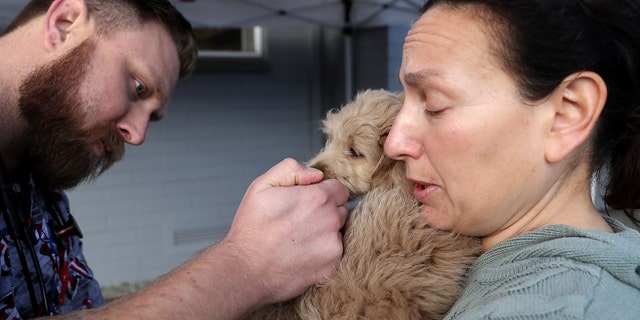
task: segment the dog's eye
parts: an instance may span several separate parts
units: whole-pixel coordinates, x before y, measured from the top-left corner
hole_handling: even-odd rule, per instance
[[[360,158],[362,155],[358,153],[355,149],[351,148],[350,151],[350,156],[356,158]]]

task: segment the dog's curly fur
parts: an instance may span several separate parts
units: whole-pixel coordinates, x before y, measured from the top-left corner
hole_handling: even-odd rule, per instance
[[[300,297],[284,303],[272,305],[257,311],[251,317],[256,319],[441,319],[460,294],[464,273],[480,252],[480,245],[477,239],[429,228],[419,208],[419,204],[411,194],[411,187],[404,176],[404,162],[391,160],[383,154],[383,143],[402,104],[403,96],[382,90],[368,90],[358,94],[354,101],[337,111],[329,112],[323,124],[323,130],[327,138],[326,147],[307,164],[322,170],[327,178],[335,178],[345,184],[353,196],[365,195],[350,214],[344,230],[344,256],[334,277],[313,287]]]

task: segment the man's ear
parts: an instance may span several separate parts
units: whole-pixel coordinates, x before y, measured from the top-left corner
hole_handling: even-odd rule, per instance
[[[607,97],[607,89],[603,79],[596,73],[589,71],[584,71],[569,75],[554,91],[549,102],[553,103],[555,112],[545,153],[546,160],[551,163],[558,162],[566,157],[588,139],[602,111]]]
[[[50,6],[45,16],[44,29],[44,44],[46,49],[50,51],[54,51],[72,37],[75,32],[79,32],[89,26],[88,15],[88,10],[84,0],[54,0]]]

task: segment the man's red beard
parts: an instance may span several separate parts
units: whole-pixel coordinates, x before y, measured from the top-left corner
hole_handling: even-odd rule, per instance
[[[124,156],[124,143],[114,124],[104,124],[99,127],[88,130],[81,129],[88,116],[84,110],[88,110],[87,106],[83,107],[79,92],[81,83],[84,78],[95,50],[95,43],[91,40],[87,40],[66,55],[49,65],[38,68],[24,80],[20,88],[19,106],[23,117],[29,126],[27,164],[36,179],[47,187],[57,189],[69,189],[86,180],[95,178]],[[96,153],[97,146],[104,149]]]

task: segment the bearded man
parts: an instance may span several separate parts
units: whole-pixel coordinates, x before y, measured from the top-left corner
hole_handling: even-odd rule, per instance
[[[82,254],[79,229],[70,214],[68,202],[62,190],[74,187],[84,180],[94,178],[123,157],[125,143],[140,144],[149,118],[159,118],[166,109],[169,97],[178,78],[191,72],[195,58],[195,51],[189,23],[167,2],[157,2],[137,5],[90,3],[91,10],[81,1],[32,1],[8,28],[0,41],[3,49],[14,51],[3,55],[1,129],[0,147],[3,193],[0,247],[4,248],[0,261],[0,310],[3,314],[26,318],[42,315],[54,315],[104,304],[98,285]],[[136,31],[112,32],[106,22],[127,11],[132,18],[120,20]],[[42,45],[27,48],[12,43],[32,44],[39,40]],[[99,77],[112,85],[95,85],[95,79]],[[121,55],[105,54],[115,47],[120,48]],[[27,32],[35,26],[42,26],[41,33]],[[89,21],[95,21],[95,31],[86,27]],[[95,20],[89,20],[89,12],[95,12]],[[166,66],[162,71],[156,65]]]
[[[253,183],[240,206],[228,237],[142,292],[100,308],[104,303],[99,287],[82,253],[81,234],[72,217],[64,190],[96,177],[124,156],[124,144],[139,145],[143,143],[149,122],[161,119],[166,112],[178,79],[192,73],[197,53],[190,23],[166,0],[31,0],[0,38],[0,190],[0,317],[15,319],[66,314],[58,319],[86,319],[238,318],[266,304],[288,299],[300,294],[314,283],[332,275],[342,253],[340,230],[346,217],[344,205],[349,193],[337,181],[321,181],[323,174],[289,159],[277,165]]]

